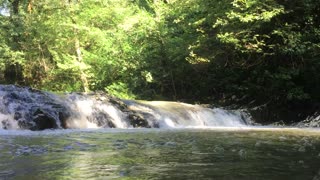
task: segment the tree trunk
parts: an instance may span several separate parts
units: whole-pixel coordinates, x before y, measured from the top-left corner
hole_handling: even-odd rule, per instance
[[[83,59],[81,51],[80,42],[77,36],[78,32],[77,34],[77,30],[75,27],[74,31],[76,36],[75,39],[75,44],[76,56],[79,63],[80,77],[84,91],[85,92],[89,92],[89,87],[87,78],[85,73],[84,72],[83,67],[81,66]]]
[[[79,63],[79,68],[80,78],[84,92],[89,92],[89,85],[87,77],[84,71],[84,69],[82,65],[83,63],[83,59],[81,51],[80,41],[78,37],[78,30],[76,26],[76,24],[77,24],[75,20],[72,16],[70,17],[73,24],[73,29],[75,37],[74,41],[75,43],[76,58]],[[68,5],[72,5],[72,1],[70,0],[68,1]],[[76,2],[80,2],[79,0]]]
[[[19,8],[20,0],[12,0],[10,1],[12,6],[12,10],[11,15],[17,15],[19,12]]]
[[[12,84],[19,84],[23,83],[23,69],[21,64],[17,63],[13,63],[11,59],[10,60],[6,62],[4,73],[4,77],[6,82]],[[19,12],[20,0],[10,0],[11,5],[10,16],[10,21],[14,27],[14,31],[18,32],[18,29],[21,28],[21,24],[23,24],[16,18],[19,16]],[[21,37],[19,33],[13,35],[11,35],[12,39],[12,43],[11,48],[14,51],[20,51],[21,49],[20,43],[21,41]]]

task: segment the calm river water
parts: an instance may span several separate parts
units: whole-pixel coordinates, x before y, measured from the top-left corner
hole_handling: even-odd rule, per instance
[[[245,179],[261,179],[266,180],[279,179],[320,180],[320,130],[286,129],[249,128],[223,129],[133,129],[123,130],[115,129],[93,130],[57,130],[37,132],[23,131],[10,131],[0,130],[0,179],[115,179],[221,179],[225,180],[234,179],[238,180]]]

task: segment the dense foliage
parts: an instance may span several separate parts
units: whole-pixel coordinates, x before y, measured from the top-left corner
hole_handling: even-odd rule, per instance
[[[42,89],[54,91],[84,91],[103,90],[123,98],[160,99],[209,102],[228,98],[250,101],[254,99],[260,102],[272,101],[280,104],[302,102],[316,102],[320,100],[320,33],[320,2],[316,0],[198,0],[132,0],[128,1],[118,0],[44,0],[40,1],[28,0],[0,0],[0,82],[5,83],[12,83],[31,86]]]

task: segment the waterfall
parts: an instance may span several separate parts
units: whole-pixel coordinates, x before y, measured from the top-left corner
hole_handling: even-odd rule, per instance
[[[129,109],[136,112],[142,116],[144,116],[147,121],[155,127],[166,128],[172,128],[195,127],[233,127],[246,126],[247,123],[244,117],[240,114],[236,112],[224,110],[220,108],[213,108],[215,109],[200,107],[202,106],[176,102],[156,101],[130,101],[128,100],[124,102],[128,105]]]
[[[87,94],[81,93],[68,93],[61,95],[56,95],[52,93],[36,90],[26,87],[20,87],[12,85],[0,85],[0,129],[23,129],[38,130],[62,128],[135,128],[139,127],[150,128],[167,128],[210,127],[233,127],[246,126],[247,121],[241,112],[230,111],[218,108],[206,108],[196,105],[175,102],[157,101],[143,101],[123,100],[112,97],[104,93],[91,93]]]
[[[65,124],[66,128],[127,128],[131,127],[127,119],[127,115],[123,112],[114,104],[109,101],[110,99],[103,95],[99,94],[84,95],[84,94],[71,93],[64,97],[65,104],[69,106],[71,110],[71,117],[67,120]]]
[[[60,119],[64,119],[67,117],[66,113],[68,112],[66,108],[60,102],[55,95],[49,93],[36,90],[30,88],[14,86],[15,85],[0,85],[0,127],[3,129],[24,129],[39,130],[51,128],[58,128],[62,127]]]

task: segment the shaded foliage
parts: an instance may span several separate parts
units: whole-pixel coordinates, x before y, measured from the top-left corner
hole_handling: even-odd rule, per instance
[[[16,83],[53,91],[67,91],[102,90],[123,98],[155,99],[210,102],[229,98],[248,102],[254,99],[259,102],[271,101],[280,104],[307,102],[319,102],[320,76],[318,72],[320,65],[320,3],[316,0],[299,1],[295,0],[226,0],[222,1],[216,0],[173,0],[169,1],[149,0],[68,1],[54,0],[35,1],[31,0],[1,0],[0,31],[0,82],[5,83]]]

